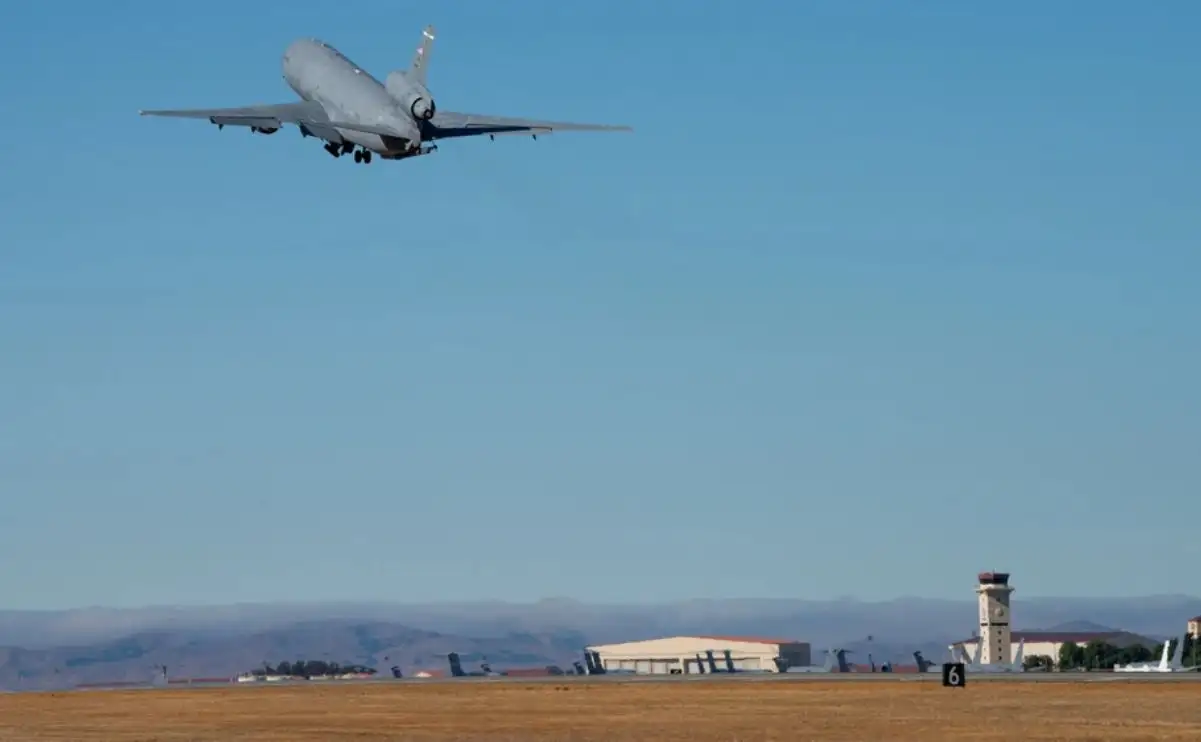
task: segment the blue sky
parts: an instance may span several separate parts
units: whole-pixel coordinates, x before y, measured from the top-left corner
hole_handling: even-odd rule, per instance
[[[976,570],[1010,569],[1022,594],[1104,595],[1188,591],[1196,571],[1201,449],[1201,208],[1201,106],[1195,93],[1201,6],[1191,2],[1011,2],[1003,9],[965,2],[463,2],[362,2],[343,15],[326,4],[108,2],[23,3],[0,28],[6,119],[0,159],[0,593],[10,608],[291,599],[533,599],[554,595],[633,601],[712,596],[970,596]],[[429,78],[441,109],[634,125],[636,133],[447,142],[434,157],[363,167],[332,158],[290,129],[266,138],[196,122],[138,118],[138,108],[227,106],[290,100],[279,58],[294,37],[318,35],[379,76],[406,65],[425,22],[439,28]]]

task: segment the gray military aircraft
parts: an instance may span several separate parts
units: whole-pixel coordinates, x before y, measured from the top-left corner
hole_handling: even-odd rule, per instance
[[[439,111],[427,86],[427,73],[435,28],[427,26],[409,69],[391,71],[383,84],[330,45],[318,39],[299,39],[290,44],[282,57],[283,78],[302,101],[218,109],[140,110],[140,115],[205,119],[221,128],[227,125],[248,127],[254,133],[273,134],[285,124],[296,125],[303,136],[325,140],[324,149],[335,158],[353,152],[355,162],[370,163],[374,152],[383,159],[398,160],[428,154],[437,150],[436,140],[483,135],[523,134],[532,136],[559,131],[633,131],[627,126],[556,122]]]

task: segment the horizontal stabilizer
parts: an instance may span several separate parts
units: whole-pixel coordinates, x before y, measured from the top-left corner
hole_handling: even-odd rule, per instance
[[[561,131],[588,131],[631,132],[633,128],[623,125],[617,125],[547,121],[494,116],[489,115],[438,111],[431,122],[432,126],[428,136],[433,139],[453,138],[469,136],[517,134],[526,135],[543,135]]]

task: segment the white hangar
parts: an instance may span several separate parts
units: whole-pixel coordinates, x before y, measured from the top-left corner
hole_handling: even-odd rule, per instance
[[[587,647],[588,651],[598,653],[605,670],[628,670],[643,674],[690,674],[709,673],[707,652],[712,652],[718,669],[723,672],[727,670],[726,651],[737,670],[779,672],[776,658],[780,658],[787,667],[810,665],[811,650],[808,643],[782,639],[722,636],[677,636],[622,643]]]

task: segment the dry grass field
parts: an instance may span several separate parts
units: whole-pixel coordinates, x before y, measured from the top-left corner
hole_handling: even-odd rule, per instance
[[[790,740],[851,740],[858,742],[1013,740],[1092,740],[1111,742],[1138,740],[1201,740],[1201,686],[1190,683],[1173,684],[988,682],[953,691],[934,683],[714,682],[700,683],[494,683],[309,686],[15,694],[0,696],[0,740],[7,742],[58,740],[77,742],[219,741],[402,740],[413,742],[586,740],[624,742],[632,740],[696,742]]]

